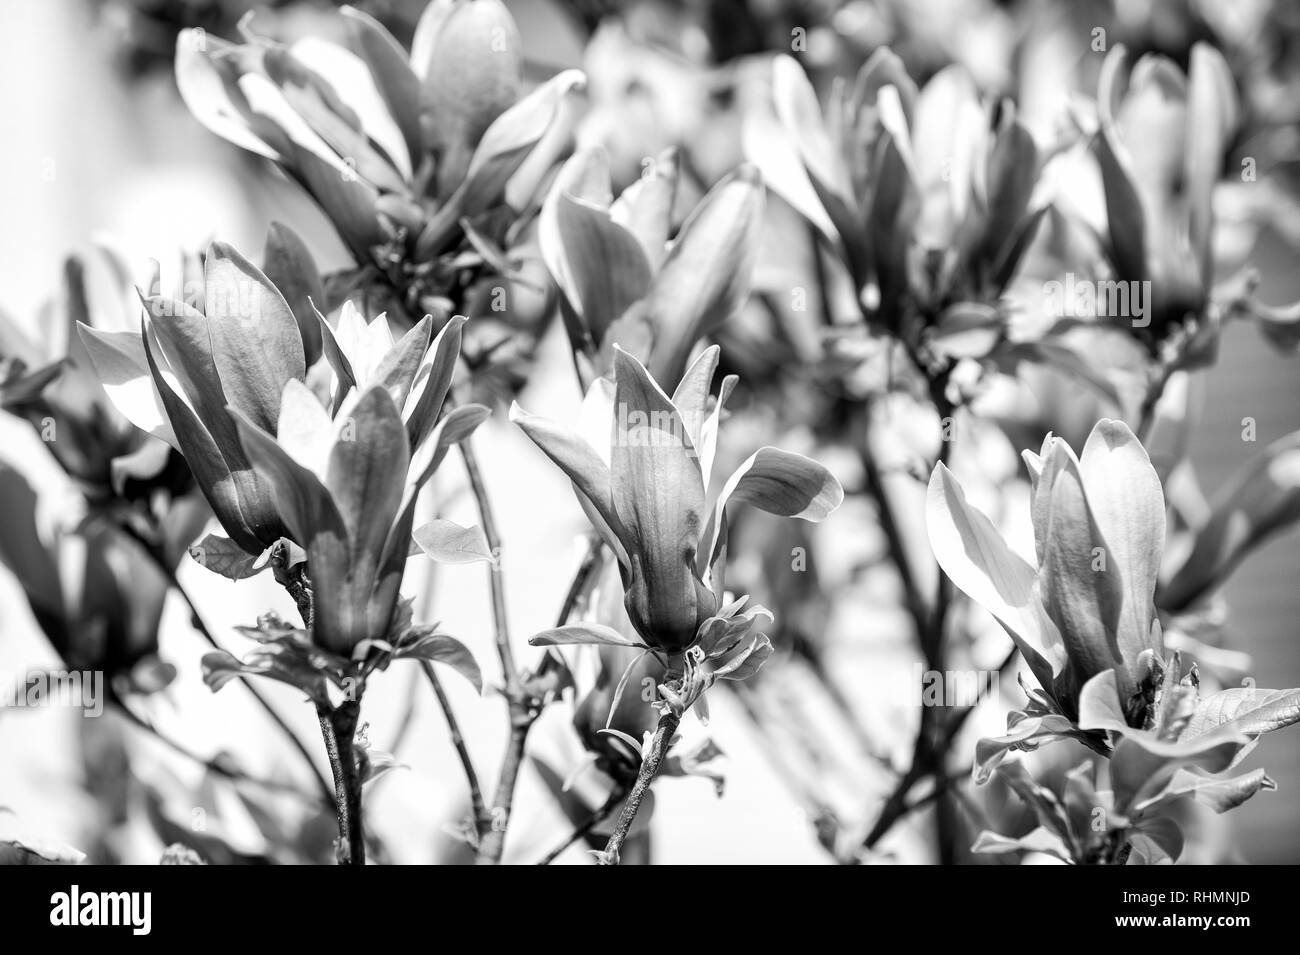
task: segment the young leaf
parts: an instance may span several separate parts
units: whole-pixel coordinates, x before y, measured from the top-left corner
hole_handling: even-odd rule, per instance
[[[400,646],[394,653],[394,658],[409,658],[448,665],[467,679],[475,688],[477,692],[482,693],[482,678],[480,669],[472,653],[463,643],[448,635],[437,633],[431,633],[419,637],[410,643]]]
[[[537,633],[529,639],[529,644],[533,646],[592,645],[609,645],[623,647],[642,647],[612,628],[594,623],[580,623],[547,630]]]
[[[494,557],[481,530],[476,526],[464,527],[448,520],[436,519],[414,530],[414,541],[427,556],[438,562],[454,564],[482,561],[494,562]]]

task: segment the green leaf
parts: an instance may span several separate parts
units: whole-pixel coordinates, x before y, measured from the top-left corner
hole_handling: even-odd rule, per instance
[[[414,541],[422,552],[437,562],[455,564],[483,561],[495,562],[494,556],[489,548],[483,533],[477,526],[464,527],[449,520],[436,519],[414,530]]]
[[[414,659],[435,663],[440,663],[451,667],[470,682],[481,695],[483,686],[481,671],[471,651],[460,641],[448,635],[439,633],[430,633],[419,636],[411,642],[401,644],[393,653],[394,658]]]
[[[999,779],[1006,783],[1034,813],[1040,825],[1054,834],[1068,847],[1074,844],[1070,821],[1063,803],[1052,791],[1041,785],[1031,777],[1022,760],[1001,765],[997,772]]]
[[[1179,769],[1196,769],[1206,773],[1219,773],[1231,766],[1242,747],[1249,743],[1248,737],[1225,730],[1187,741],[1171,742],[1160,741],[1150,734],[1135,732],[1120,738],[1111,756],[1110,767],[1116,812],[1128,816],[1146,801],[1163,790]]]
[[[189,553],[193,560],[201,566],[230,580],[241,580],[254,576],[269,567],[269,557],[267,551],[260,555],[251,555],[232,540],[214,535],[209,533],[197,544],[190,548]]]
[[[708,542],[707,561],[711,567],[718,558],[725,538],[724,526],[729,506],[746,504],[775,515],[798,518],[813,522],[820,522],[842,503],[844,495],[841,485],[825,467],[802,455],[764,446],[752,455],[728,478],[709,516],[703,539]],[[704,571],[697,557],[697,570]]]
[[[531,646],[593,645],[605,645],[634,648],[643,646],[631,640],[612,628],[594,623],[580,623],[547,630],[537,633],[528,640]]]
[[[1173,864],[1181,853],[1184,841],[1180,827],[1174,819],[1164,817],[1151,819],[1143,819],[1130,830],[1128,836],[1131,852],[1127,864],[1136,865]]]
[[[1041,826],[1022,837],[1012,838],[987,830],[980,833],[970,851],[979,854],[1002,854],[1032,852],[1047,854],[1066,862],[1071,862],[1068,849],[1059,836]]]
[[[1188,797],[1210,808],[1217,813],[1226,812],[1239,806],[1261,790],[1276,790],[1276,784],[1263,769],[1232,777],[1216,777],[1206,776],[1183,769],[1178,769],[1165,788],[1137,807],[1137,811],[1150,815],[1178,799]]]
[[[1270,690],[1251,687],[1226,689],[1198,699],[1195,710],[1181,738],[1185,740],[1201,737],[1214,731],[1220,731],[1257,736],[1300,722],[1300,689]]]
[[[1008,715],[1008,733],[1002,737],[980,739],[977,743],[975,755],[976,781],[981,784],[987,782],[993,771],[1011,751],[1032,751],[1042,744],[1062,739],[1080,737],[1080,732],[1072,721],[1060,714],[1029,716],[1022,712],[1016,711]]]
[[[429,437],[412,455],[410,464],[408,486],[417,489],[430,478],[442,461],[450,448],[469,437],[492,413],[483,405],[471,404],[457,407],[448,412],[438,423]]]

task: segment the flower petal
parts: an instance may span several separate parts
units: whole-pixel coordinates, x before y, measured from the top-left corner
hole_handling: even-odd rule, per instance
[[[763,184],[755,168],[745,164],[713,187],[682,226],[647,295],[645,321],[655,333],[649,368],[658,380],[678,382],[697,340],[734,315],[749,297],[761,237],[764,202]]]
[[[613,509],[623,528],[634,580],[628,598],[636,609],[629,612],[644,637],[652,639],[643,628],[651,625],[665,634],[695,634],[698,580],[693,567],[701,534],[705,501],[700,466],[682,419],[668,397],[637,360],[617,347],[615,351],[615,414],[610,467]]]
[[[941,568],[961,591],[994,616],[1010,635],[1042,688],[1051,691],[1054,671],[1064,666],[1063,649],[1055,633],[1048,635],[1034,606],[1036,569],[1012,550],[990,520],[967,502],[962,488],[945,464],[939,462],[932,473],[927,492],[926,525],[930,546]]]
[[[1105,418],[1096,423],[1085,445],[1079,464],[1090,512],[1109,549],[1107,558],[1121,569],[1124,592],[1117,642],[1124,659],[1131,662],[1145,649],[1160,650],[1153,641],[1151,624],[1155,614],[1153,597],[1157,583],[1165,539],[1166,523],[1164,495],[1160,480],[1140,442],[1124,422]]]
[[[283,388],[289,380],[305,378],[305,361],[302,336],[294,315],[282,295],[258,268],[227,243],[215,242],[210,245],[205,263],[205,310],[213,360],[229,403],[247,414],[250,419],[268,431],[276,425]]]

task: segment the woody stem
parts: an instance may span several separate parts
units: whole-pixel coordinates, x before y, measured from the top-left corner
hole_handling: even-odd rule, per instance
[[[355,753],[355,735],[359,714],[359,701],[349,700],[332,709],[318,705],[318,716],[334,779],[336,808],[339,830],[339,840],[336,854],[339,865],[365,865],[365,849],[362,810],[362,781]]]
[[[635,819],[643,800],[659,770],[670,743],[678,727],[680,719],[670,711],[662,714],[651,741],[649,750],[642,762],[636,781],[625,802],[605,849],[601,864],[614,865],[618,863],[619,852]]]

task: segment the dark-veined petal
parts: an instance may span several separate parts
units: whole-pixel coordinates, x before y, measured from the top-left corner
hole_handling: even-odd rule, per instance
[[[614,354],[615,378],[615,418],[613,427],[610,470],[613,508],[623,528],[632,571],[626,599],[630,617],[648,643],[672,648],[692,640],[699,622],[713,613],[714,607],[697,607],[699,599],[709,599],[695,573],[695,559],[703,525],[704,491],[699,462],[682,419],[668,397],[637,360],[616,347]]]

